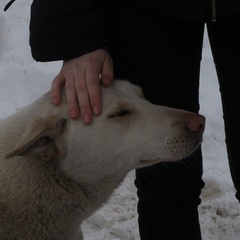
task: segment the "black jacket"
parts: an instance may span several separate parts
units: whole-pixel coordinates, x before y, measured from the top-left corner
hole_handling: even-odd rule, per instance
[[[131,9],[140,7],[142,11],[148,10],[156,13],[194,22],[207,22],[212,21],[213,8],[212,2],[215,0],[124,0],[34,0],[31,7],[30,36],[30,42],[33,58],[38,61],[50,61],[70,59],[84,54],[109,45],[111,38],[111,31],[114,27],[114,20],[117,8],[119,13],[119,9],[127,9],[131,14]],[[240,0],[216,0],[216,16],[217,20],[221,20],[239,11],[240,11]]]

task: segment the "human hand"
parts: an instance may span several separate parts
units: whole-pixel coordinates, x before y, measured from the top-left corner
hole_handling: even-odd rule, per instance
[[[64,63],[60,72],[54,79],[52,83],[51,94],[52,92],[52,100],[55,105],[59,105],[61,102],[61,88],[65,86],[66,97],[67,101],[68,111],[71,118],[76,119],[81,115],[84,123],[87,124],[92,121],[92,114],[96,115],[100,114],[101,110],[101,99],[100,84],[106,87],[111,86],[113,79],[113,65],[112,60],[108,52],[103,49],[99,49],[76,58],[62,62]]]

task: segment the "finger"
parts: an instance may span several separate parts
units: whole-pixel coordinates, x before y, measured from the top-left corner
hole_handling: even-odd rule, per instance
[[[114,75],[113,63],[112,59],[109,54],[107,54],[104,61],[102,68],[101,79],[102,84],[106,87],[108,87],[112,84]]]
[[[66,102],[67,100],[68,111],[71,118],[75,119],[79,117],[79,111],[78,102],[76,94],[75,85],[75,79],[73,75],[68,75],[70,76],[66,76],[65,84]]]
[[[100,82],[99,75],[100,69],[95,69],[95,71],[93,70],[87,72],[87,74],[86,78],[88,91],[89,97],[90,102],[93,113],[96,115],[100,114],[101,110],[101,104],[102,106],[101,99],[101,95]]]
[[[88,90],[86,80],[86,73],[82,73],[82,74],[77,77],[76,76],[75,86],[77,94],[78,102],[79,102],[80,110],[83,121],[85,124],[89,124],[92,120],[92,113],[91,106],[89,100]]]
[[[56,76],[52,82],[51,92],[52,100],[53,104],[58,105],[61,103],[61,89],[62,87],[65,83],[65,78],[63,74],[60,74]]]

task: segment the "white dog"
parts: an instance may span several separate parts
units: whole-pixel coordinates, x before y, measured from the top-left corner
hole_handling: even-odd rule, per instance
[[[103,109],[101,115],[93,119],[92,124],[88,126],[84,125],[81,120],[69,120],[65,100],[58,108],[51,104],[51,98],[49,92],[19,112],[5,119],[0,122],[0,240],[71,240],[82,239],[79,229],[80,223],[104,203],[130,170],[165,161],[177,161],[191,154],[200,144],[204,127],[205,120],[203,116],[188,112],[155,105],[145,100],[140,89],[126,81],[116,80],[113,86],[107,89],[102,87]]]

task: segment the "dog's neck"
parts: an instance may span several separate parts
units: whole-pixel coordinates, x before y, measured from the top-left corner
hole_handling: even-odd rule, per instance
[[[61,229],[63,232],[56,232],[56,237],[59,233],[63,236],[67,236],[65,231],[72,233],[77,232],[83,220],[91,215],[96,210],[100,207],[102,203],[106,202],[113,190],[113,189],[117,187],[124,177],[124,176],[113,178],[113,176],[108,176],[100,180],[96,183],[86,184],[77,183],[59,169],[55,162],[47,162],[40,165],[32,164],[35,167],[31,169],[34,173],[34,168],[38,169],[38,175],[35,175],[30,172],[26,173],[22,182],[17,185],[15,190],[7,190],[11,192],[10,197],[2,204],[3,208],[0,208],[1,219],[0,220],[0,224],[14,224],[16,229],[21,229],[21,232],[31,239],[33,233],[29,233],[29,229],[36,229],[36,224],[38,225],[37,229],[39,235],[41,236],[41,229],[47,229],[51,228],[51,222],[53,218],[55,222],[50,232],[55,232],[55,229]],[[8,204],[11,204],[11,208],[14,212],[12,220],[10,214],[3,209],[8,209]],[[28,160],[23,160],[21,169],[27,168],[24,161]],[[19,182],[21,176],[17,176],[15,181]],[[22,225],[23,220],[29,224],[23,226]],[[24,214],[27,212],[31,212],[31,214]],[[17,159],[16,161],[21,161],[21,159]],[[36,188],[32,188],[32,186],[36,186]]]
[[[115,188],[121,183],[124,178],[126,174],[122,174],[118,176],[114,176],[110,175],[98,180],[99,181],[87,183],[87,182],[81,183],[77,182],[61,170],[60,170],[58,166],[55,162],[51,162],[46,164],[52,176],[51,179],[55,179],[55,184],[59,190],[61,188],[61,194],[71,196],[73,200],[78,202],[77,206],[82,209],[84,213],[88,214],[88,210],[91,209],[91,214],[93,209],[97,209],[100,205],[99,203],[105,202],[109,197]],[[84,205],[82,205],[83,203],[84,201]]]
[[[119,185],[127,174],[119,174],[118,176],[114,175],[114,176],[110,175],[103,178],[95,182],[89,182],[79,183],[77,182],[62,171],[54,164],[49,164],[53,170],[55,180],[58,185],[66,194],[70,194],[74,196],[78,200],[79,208],[83,210],[86,215],[91,215],[93,211],[94,211],[100,207],[102,203],[106,202],[115,188],[119,186]],[[84,201],[84,205],[82,205],[83,203]]]

